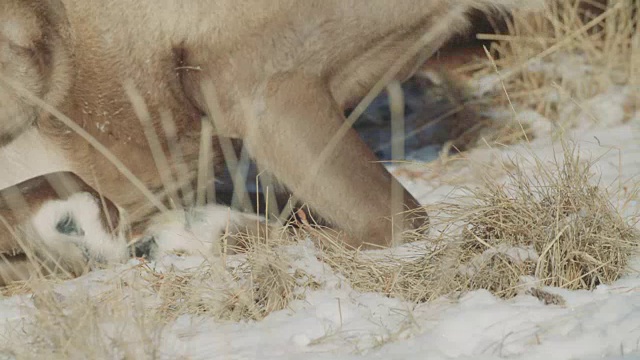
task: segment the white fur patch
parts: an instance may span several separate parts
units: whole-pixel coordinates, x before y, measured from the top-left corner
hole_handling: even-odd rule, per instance
[[[45,202],[30,221],[31,228],[35,232],[46,249],[53,255],[69,263],[75,264],[80,263],[96,263],[103,264],[126,261],[129,256],[127,244],[122,234],[112,236],[103,226],[100,218],[101,208],[97,200],[88,193],[77,193],[65,200],[57,200]],[[58,224],[66,217],[70,217],[78,230],[79,234],[64,234],[58,230]]]
[[[230,224],[238,224],[250,218],[260,221],[259,217],[234,211],[227,207],[219,205],[210,205],[190,210],[175,210],[157,216],[146,232],[154,236],[158,247],[153,257],[158,257],[173,252],[179,252],[194,255],[204,255],[217,253],[220,249],[220,239]]]

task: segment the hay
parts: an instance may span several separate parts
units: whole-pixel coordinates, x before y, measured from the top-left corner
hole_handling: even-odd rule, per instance
[[[504,184],[487,175],[481,187],[469,190],[455,201],[441,206],[442,215],[431,218],[443,231],[440,238],[425,245],[424,254],[408,260],[390,255],[377,255],[343,250],[337,245],[325,249],[323,260],[347,278],[355,289],[362,291],[373,291],[415,302],[424,302],[446,295],[454,295],[483,288],[502,298],[510,298],[538,286],[551,286],[574,290],[592,290],[601,284],[610,284],[625,274],[629,258],[636,253],[640,237],[637,231],[624,220],[609,201],[609,195],[594,180],[590,163],[581,159],[576,149],[564,142],[564,155],[549,165],[534,157],[534,168],[528,172],[519,161],[511,161],[503,167],[507,175]]]
[[[335,270],[344,276],[353,289],[363,292],[375,292],[413,302],[425,302],[433,300],[458,290],[446,265],[450,259],[444,259],[446,246],[438,249],[432,249],[419,256],[405,258],[391,255],[377,255],[366,252],[354,251],[337,243],[324,247],[321,259]]]
[[[593,183],[593,175],[590,170],[591,164],[580,159],[576,149],[565,144],[563,160],[555,163],[550,168],[536,159],[536,169],[530,173],[525,172],[515,161],[504,185],[485,178],[484,188],[472,190],[469,195],[471,202],[463,205],[453,206],[450,211],[452,218],[464,223],[460,248],[462,259],[475,259],[489,252],[500,255],[482,263],[478,272],[469,276],[469,289],[487,288],[486,280],[492,276],[510,280],[510,286],[502,286],[498,295],[509,297],[515,295],[519,280],[522,276],[534,276],[539,284],[576,290],[581,289],[591,290],[600,284],[612,283],[623,275],[630,256],[635,252],[638,241],[638,233],[622,219],[609,201],[608,193]],[[485,275],[486,267],[491,270]],[[522,256],[522,249],[527,253]]]
[[[86,289],[78,288],[70,295],[60,295],[48,281],[34,281],[29,284],[32,291],[32,308],[26,304],[25,313],[30,315],[24,317],[11,328],[6,327],[7,332],[1,335],[4,340],[0,348],[0,356],[5,355],[10,358],[25,359],[135,359],[151,359],[158,358],[159,341],[164,325],[154,321],[141,309],[140,296],[130,289],[119,287],[98,295],[92,294]]]
[[[317,289],[322,285],[303,270],[294,267],[284,247],[288,244],[277,239],[268,244],[262,238],[248,237],[243,240],[244,252],[238,255],[212,257],[195,268],[178,268],[174,266],[164,269],[161,265],[144,262],[120,271],[117,275],[91,287],[73,286],[71,291],[67,285],[54,279],[34,278],[11,289],[15,293],[32,294],[25,298],[26,314],[13,328],[5,327],[6,332],[0,335],[6,342],[0,345],[0,356],[6,354],[20,359],[149,358],[157,358],[163,329],[181,316],[190,316],[217,321],[258,321],[275,311],[285,309],[291,301],[304,298],[307,289]]]
[[[573,119],[568,113],[577,109],[581,103],[615,86],[639,86],[637,73],[640,69],[640,39],[636,31],[640,26],[640,0],[609,0],[599,1],[569,0],[563,1],[547,0],[546,11],[531,13],[514,13],[507,25],[507,34],[481,34],[478,38],[497,41],[491,45],[491,54],[496,63],[485,62],[485,68],[475,75],[496,74],[496,67],[501,74],[493,83],[493,89],[497,91],[499,100],[504,102],[504,90],[508,91],[510,99],[525,107],[529,107],[546,117],[562,124]]]
[[[299,299],[304,288],[315,285],[302,270],[293,267],[289,258],[271,244],[266,244],[260,239],[247,239],[243,243],[247,247],[242,254],[231,257],[213,258],[204,263],[198,269],[180,270],[174,268],[162,272],[158,272],[147,266],[143,275],[156,295],[161,301],[156,311],[161,318],[171,320],[181,315],[200,315],[226,321],[260,320],[272,312],[285,309],[292,300]]]

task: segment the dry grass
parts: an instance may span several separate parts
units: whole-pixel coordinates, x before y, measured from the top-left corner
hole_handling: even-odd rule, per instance
[[[161,270],[145,262],[124,270],[95,286],[85,288],[79,283],[70,286],[52,279],[35,279],[12,287],[13,295],[24,294],[25,316],[0,335],[5,340],[0,347],[0,355],[6,354],[19,359],[83,359],[88,358],[151,359],[158,358],[163,329],[181,316],[195,316],[202,320],[227,321],[260,320],[272,312],[285,309],[292,300],[304,298],[305,289],[317,288],[321,285],[303,270],[294,268],[285,251],[274,243],[266,245],[263,239],[245,239],[246,251],[241,255],[213,257],[194,268],[180,269],[173,267]]]
[[[367,252],[359,252],[346,248],[338,243],[332,243],[324,248],[322,260],[344,276],[355,290],[366,292],[375,292],[413,302],[425,302],[433,300],[458,290],[447,265],[452,259],[446,257],[446,246],[429,249],[424,255],[408,257],[403,257],[391,255],[378,255]]]
[[[18,359],[117,359],[151,359],[158,358],[157,350],[162,330],[162,325],[148,316],[142,308],[141,297],[129,288],[116,285],[108,291],[96,294],[81,288],[74,289],[73,295],[62,295],[55,291],[53,284],[45,281],[33,281],[28,284],[32,294],[30,299],[25,298],[25,313],[30,315],[21,318],[20,322],[6,327],[7,332],[1,335],[4,340],[0,348],[0,353]]]
[[[562,124],[572,118],[570,113],[578,110],[584,101],[615,86],[625,85],[637,87],[640,70],[640,37],[637,32],[640,27],[640,2],[636,0],[615,0],[595,1],[573,0],[559,1],[547,0],[546,11],[535,13],[515,13],[508,25],[508,35],[480,35],[482,39],[497,40],[491,47],[491,54],[501,75],[493,84],[495,89],[502,91],[503,84],[511,100],[522,106],[528,106],[544,116]],[[496,74],[494,64],[489,63],[480,74]],[[504,92],[499,96],[504,101]]]
[[[428,301],[443,295],[451,295],[484,288],[499,297],[510,298],[535,286],[545,285],[575,290],[580,289],[591,290],[600,284],[610,284],[626,273],[629,258],[637,253],[640,237],[637,231],[622,218],[610,202],[609,194],[594,181],[590,163],[580,159],[576,148],[564,143],[564,154],[549,165],[533,156],[533,170],[516,161],[505,164],[506,181],[502,183],[487,175],[479,188],[469,190],[453,202],[441,206],[442,216],[433,219],[444,232],[436,245],[428,245],[423,256],[409,260],[391,256],[377,256],[344,250],[338,246],[334,246],[325,252],[325,261],[347,277],[355,288],[362,291],[374,291],[416,302]]]
[[[196,269],[183,270],[171,269],[165,272],[158,272],[149,267],[144,267],[143,277],[147,280],[152,290],[162,302],[156,311],[163,319],[172,320],[181,315],[201,315],[218,320],[236,321],[245,320],[260,320],[272,312],[286,308],[291,301],[300,297],[302,288],[309,285],[302,270],[294,270],[287,256],[271,246],[258,242],[248,241],[251,245],[247,252],[233,258],[233,262],[225,262],[220,259],[212,259]]]
[[[462,237],[459,248],[461,262],[473,264],[462,277],[468,289],[487,288],[502,296],[509,297],[518,293],[522,276],[533,276],[539,284],[570,289],[593,289],[600,284],[611,283],[624,274],[629,257],[635,253],[639,238],[637,231],[626,222],[611,205],[609,195],[594,182],[590,164],[580,158],[575,147],[571,147],[565,143],[563,159],[557,161],[550,166],[535,158],[535,170],[526,173],[521,165],[513,162],[505,184],[499,184],[490,179],[485,179],[484,187],[470,191],[467,204],[451,206],[450,213],[454,221],[463,223]]]
[[[533,12],[516,12],[506,21],[504,34],[478,34],[479,39],[493,41],[485,57],[459,67],[454,71],[474,78],[475,96],[465,101],[465,106],[478,109],[479,113],[497,108],[508,108],[511,112],[510,116],[485,118],[478,124],[476,133],[470,138],[466,148],[491,144],[507,145],[523,142],[528,142],[541,135],[547,136],[546,131],[542,134],[537,130],[541,124],[522,119],[518,113],[519,109],[531,109],[552,122],[560,135],[564,129],[579,125],[583,122],[595,123],[612,121],[591,108],[590,101],[599,94],[613,91],[625,97],[624,114],[622,121],[629,121],[640,108],[640,99],[637,95],[640,82],[640,0],[546,0],[545,11]]]

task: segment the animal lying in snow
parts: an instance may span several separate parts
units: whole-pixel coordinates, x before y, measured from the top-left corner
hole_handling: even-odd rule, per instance
[[[406,79],[423,60],[439,48],[450,36],[465,29],[468,10],[531,5],[528,0],[308,0],[246,1],[228,0],[3,0],[0,4],[0,143],[8,145],[33,130],[65,160],[65,167],[90,189],[99,189],[99,198],[114,204],[128,214],[134,232],[141,235],[151,214],[176,206],[191,206],[183,201],[203,164],[220,164],[226,138],[240,138],[255,161],[330,224],[344,234],[343,240],[352,247],[387,246],[400,242],[403,230],[427,229],[428,217],[417,201],[385,169],[345,120],[343,110],[360,101],[371,89],[393,79]],[[69,258],[93,261],[121,258],[123,252],[118,246],[84,243],[103,240],[103,233],[90,241],[87,233],[66,233],[67,226],[61,226],[63,231],[43,242],[33,240],[38,253],[51,252],[64,265]],[[11,233],[27,220],[39,224],[39,215],[64,212],[58,206],[90,206],[87,197],[71,195],[63,205],[49,195],[53,208],[45,204],[21,222],[9,220],[0,248],[12,248]],[[231,217],[235,227],[257,232],[262,231],[251,216],[238,213]],[[60,231],[57,220],[47,224],[43,231]],[[94,215],[78,222],[97,221]]]

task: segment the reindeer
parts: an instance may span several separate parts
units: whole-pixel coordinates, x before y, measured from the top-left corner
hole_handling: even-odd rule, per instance
[[[525,0],[314,0],[241,1],[233,0],[3,0],[0,4],[0,144],[6,147],[31,133],[43,147],[51,149],[65,166],[64,177],[79,185],[59,195],[46,191],[45,201],[28,198],[29,210],[18,217],[6,215],[16,207],[5,205],[6,235],[0,238],[0,252],[17,250],[11,231],[33,221],[48,201],[69,201],[75,191],[91,194],[97,200],[94,221],[115,208],[133,218],[133,224],[145,224],[150,215],[182,201],[184,185],[198,175],[199,163],[219,165],[229,139],[241,139],[253,159],[324,220],[343,233],[343,241],[351,247],[392,246],[400,241],[403,230],[428,229],[428,216],[415,198],[396,181],[350,126],[370,96],[393,80],[404,80],[451,36],[466,29],[468,12],[473,9],[510,8],[532,4]],[[90,249],[112,249],[114,256],[98,256],[105,259],[123,259],[119,246],[89,246],[71,242],[80,251],[53,251],[61,262],[66,255],[83,260],[95,259]],[[74,220],[73,211],[61,211],[48,227],[79,232],[78,225],[57,226]],[[239,230],[257,226],[253,217],[235,214],[232,221]],[[103,231],[113,236],[82,240],[126,243],[107,227]],[[365,98],[365,102],[345,120],[344,110]],[[201,151],[203,132],[210,143],[210,151]],[[57,247],[56,241],[39,241],[37,246]],[[49,188],[43,181],[37,181],[38,187]],[[34,189],[33,185],[16,187]]]

